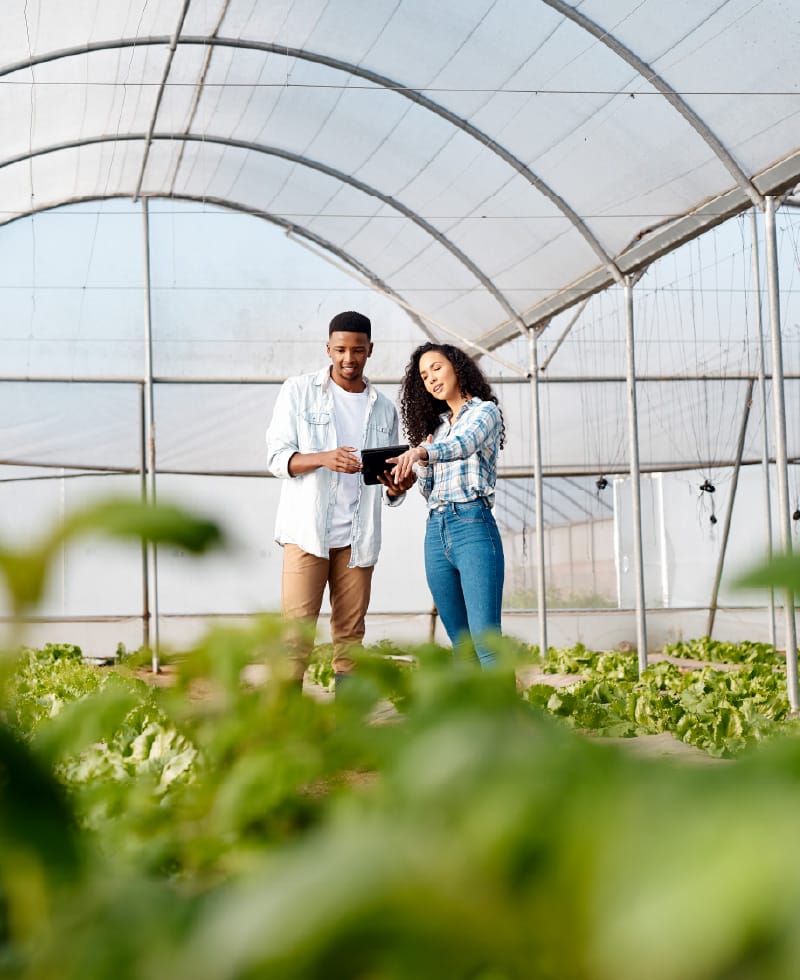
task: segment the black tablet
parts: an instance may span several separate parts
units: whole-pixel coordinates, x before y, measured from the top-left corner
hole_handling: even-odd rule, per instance
[[[372,485],[380,483],[378,477],[388,470],[391,470],[394,464],[387,464],[386,460],[397,456],[408,450],[409,444],[403,444],[362,450],[361,455],[363,480],[365,484]]]

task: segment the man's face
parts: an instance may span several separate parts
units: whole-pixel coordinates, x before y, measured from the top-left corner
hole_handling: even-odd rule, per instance
[[[335,383],[348,390],[362,390],[363,384],[362,379],[366,363],[372,352],[373,346],[367,335],[363,333],[346,331],[336,331],[331,334],[327,346],[327,351],[332,363],[331,376]]]

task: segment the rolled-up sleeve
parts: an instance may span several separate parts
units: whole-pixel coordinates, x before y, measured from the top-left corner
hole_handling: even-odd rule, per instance
[[[398,444],[400,439],[399,432],[399,420],[395,407],[391,405],[389,407],[391,421],[391,425],[388,443],[389,445]],[[382,496],[383,503],[390,507],[395,507],[401,504],[406,498],[406,491],[394,497],[389,496],[386,487],[383,487]]]
[[[467,426],[462,427],[457,435],[442,441],[436,441],[426,445],[429,462],[443,462],[467,458],[479,450],[486,444],[495,440],[502,426],[502,418],[496,403],[485,401],[472,415]]]
[[[427,501],[430,496],[433,485],[433,467],[430,465],[423,465],[415,463],[413,469],[417,477],[417,481],[420,491]]]
[[[267,466],[273,476],[286,479],[291,477],[288,468],[291,457],[299,451],[297,425],[297,415],[296,392],[291,378],[282,385],[277,398],[271,420],[266,432],[267,454]]]

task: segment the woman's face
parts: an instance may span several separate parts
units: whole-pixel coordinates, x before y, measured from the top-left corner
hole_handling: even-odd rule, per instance
[[[419,359],[419,372],[426,389],[437,399],[444,401],[450,401],[457,400],[461,395],[460,385],[454,367],[441,351],[426,351]]]

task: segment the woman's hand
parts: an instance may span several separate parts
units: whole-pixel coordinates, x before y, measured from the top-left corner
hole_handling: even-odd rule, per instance
[[[425,443],[419,446],[411,448],[397,457],[387,459],[387,463],[393,463],[395,464],[391,472],[392,478],[396,483],[404,483],[413,473],[413,465],[418,462],[422,465],[427,465],[428,459],[428,455]],[[426,440],[428,444],[433,441],[432,435],[429,435]]]

